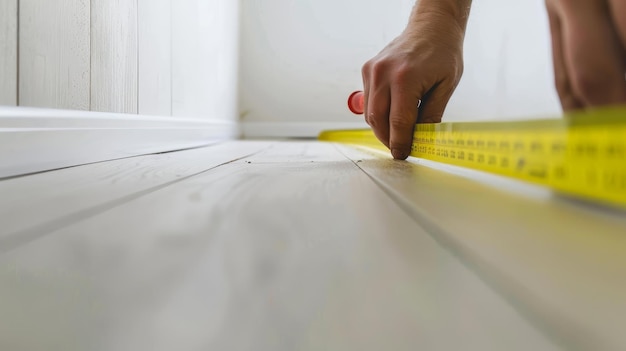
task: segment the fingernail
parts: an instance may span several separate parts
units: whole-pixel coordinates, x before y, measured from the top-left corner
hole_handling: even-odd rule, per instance
[[[392,149],[391,152],[394,159],[400,160],[404,160],[408,157],[408,153],[404,150],[398,149]]]

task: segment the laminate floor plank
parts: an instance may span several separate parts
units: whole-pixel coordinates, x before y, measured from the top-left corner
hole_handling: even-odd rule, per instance
[[[312,144],[321,162],[281,162],[269,152],[264,154],[271,163],[233,162],[164,187],[52,232],[26,245],[0,255],[0,348],[18,350],[323,350],[554,350],[558,348],[459,260],[440,245],[363,171],[333,148]],[[277,147],[276,153],[283,153],[287,148]],[[298,159],[284,153],[284,159]]]
[[[0,253],[40,235],[116,205],[131,198],[218,166],[253,154],[271,146],[271,142],[229,142],[221,144],[190,150],[122,159],[70,168],[0,181]]]
[[[623,212],[595,208],[557,195],[512,181],[502,181],[499,177],[475,174],[469,177],[464,177],[427,166],[434,163],[425,161],[407,162],[393,162],[376,152],[366,152],[345,146],[336,146],[350,158],[415,219],[421,223],[440,243],[449,248],[515,305],[526,315],[558,340],[565,342],[568,349],[595,350],[626,350],[626,335],[623,331],[626,324],[626,218]],[[463,170],[455,170],[460,174],[470,174]],[[504,186],[493,186],[505,182]]]
[[[337,151],[333,145],[328,143],[314,142],[304,140],[300,141],[297,140],[293,141],[287,141],[278,142],[247,159],[238,161],[238,162],[263,163],[301,163],[330,162],[334,161],[339,162],[346,162],[346,157]]]

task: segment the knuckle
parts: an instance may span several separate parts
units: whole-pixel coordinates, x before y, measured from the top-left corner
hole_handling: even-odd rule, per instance
[[[408,130],[414,128],[414,123],[411,121],[406,119],[399,116],[391,116],[389,120],[389,124],[391,129],[398,130]]]
[[[367,76],[370,74],[371,70],[372,63],[371,61],[367,61],[362,67],[361,72],[363,76]]]
[[[412,68],[409,64],[405,63],[404,63],[397,65],[394,69],[394,71],[393,76],[396,81],[405,81],[410,77],[412,72]]]
[[[377,129],[381,125],[380,120],[376,115],[372,113],[367,118],[367,122],[373,129]]]
[[[386,61],[382,60],[378,60],[371,65],[371,74],[375,77],[381,78],[385,76],[387,73],[388,65]]]
[[[456,83],[458,84],[460,81],[464,73],[465,67],[463,61],[456,66],[455,79]]]

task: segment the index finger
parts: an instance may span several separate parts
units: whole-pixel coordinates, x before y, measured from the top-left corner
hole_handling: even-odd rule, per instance
[[[418,109],[419,97],[405,88],[396,84],[391,87],[391,105],[389,117],[390,135],[390,147],[392,155],[396,159],[404,160],[410,155],[414,131],[418,115]]]

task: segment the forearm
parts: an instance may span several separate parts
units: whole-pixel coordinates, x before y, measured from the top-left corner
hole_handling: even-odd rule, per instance
[[[409,22],[408,28],[409,27],[425,20],[434,19],[438,21],[444,19],[457,25],[463,34],[464,34],[469,16],[472,0],[417,0],[412,12]]]

